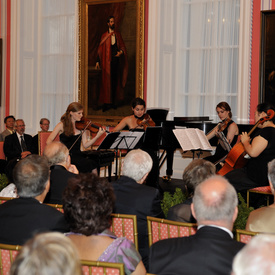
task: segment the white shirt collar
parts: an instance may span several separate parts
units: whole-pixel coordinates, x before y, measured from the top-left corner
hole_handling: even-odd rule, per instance
[[[224,227],[215,225],[199,225],[198,228],[199,229],[205,226],[208,226],[218,228],[222,230],[223,230],[229,234],[232,239],[234,238],[232,237],[234,237],[232,232],[228,229]]]

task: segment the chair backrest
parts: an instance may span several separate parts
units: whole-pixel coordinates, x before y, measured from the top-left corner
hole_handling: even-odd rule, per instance
[[[62,213],[64,213],[63,205],[59,204],[46,204],[48,205],[55,208]]]
[[[236,237],[237,241],[242,242],[247,244],[252,238],[254,236],[260,233],[256,232],[248,231],[246,230],[236,229]]]
[[[18,253],[21,248],[22,247],[18,245],[14,245],[0,244],[0,274],[3,275],[9,275],[9,273],[11,265]]]
[[[4,152],[3,145],[4,147],[4,143],[2,140],[0,143],[0,159],[1,159],[5,160],[6,158]]]
[[[136,215],[117,214],[113,214],[111,215],[112,219],[112,224],[110,228],[111,231],[118,237],[125,237],[134,243],[137,250],[138,250],[138,239],[137,224],[137,220]]]
[[[52,132],[51,131],[45,132],[39,131],[38,134],[38,149],[39,155],[42,155],[44,150],[46,146],[46,142],[48,138]],[[59,135],[57,135],[54,140],[54,141],[58,141],[60,140]]]
[[[120,275],[124,274],[124,264],[122,263],[111,263],[107,262],[91,261],[81,260],[83,275],[95,275],[100,274],[105,275]]]
[[[0,204],[2,204],[7,201],[15,198],[13,197],[0,197]]]
[[[154,243],[160,240],[171,238],[181,237],[193,235],[196,233],[197,229],[197,224],[193,223],[189,223],[177,222],[158,218],[152,217],[147,216],[148,233],[149,245],[150,246]]]

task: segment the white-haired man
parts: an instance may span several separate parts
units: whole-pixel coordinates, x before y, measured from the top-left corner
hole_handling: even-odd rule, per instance
[[[238,201],[236,192],[233,186],[224,178],[220,176],[213,176],[204,181],[196,187],[191,210],[198,223],[198,231],[194,236],[187,237],[168,239],[160,241],[152,245],[150,249],[149,266],[150,273],[159,274],[178,274],[215,275],[230,274],[234,257],[244,244],[233,240],[232,228],[238,213],[237,205]]]
[[[260,275],[275,274],[275,235],[267,234],[261,234],[252,238],[252,239],[235,257],[233,263],[232,275],[250,275],[255,274]]]
[[[137,215],[138,239],[139,251],[142,257],[143,262],[145,266],[148,264],[148,256],[149,252],[147,224],[147,216],[160,217],[164,217],[161,208],[160,202],[161,200],[159,191],[152,187],[147,186],[143,184],[151,169],[153,164],[150,155],[143,150],[137,149],[129,152],[124,159],[122,170],[122,175],[119,180],[113,183],[116,199],[114,212],[119,213]]]

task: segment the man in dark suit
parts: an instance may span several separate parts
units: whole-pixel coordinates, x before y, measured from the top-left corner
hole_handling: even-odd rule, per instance
[[[196,234],[189,237],[175,238],[163,240],[155,243],[150,247],[149,268],[150,273],[163,275],[164,274],[170,275],[175,274],[217,275],[230,274],[232,267],[232,262],[234,257],[244,244],[233,240],[232,228],[238,213],[237,205],[238,201],[236,192],[232,185],[227,180],[220,176],[213,176],[200,184],[196,187],[191,210],[198,223],[198,230]]]
[[[54,141],[45,147],[43,154],[47,159],[49,163],[51,172],[50,179],[50,189],[45,199],[45,203],[58,204],[62,204],[62,196],[63,192],[67,185],[70,178],[75,177],[78,172],[76,166],[71,164],[71,161],[68,148],[60,142]]]
[[[49,167],[46,158],[38,155],[30,155],[30,156],[19,161],[14,169],[14,180],[19,198],[15,198],[0,205],[0,243],[18,245],[22,245],[35,234],[39,232],[51,231],[68,232],[68,226],[62,213],[50,206],[43,204],[43,202],[50,186],[49,175]]]
[[[32,136],[27,134],[25,134],[25,124],[23,120],[18,118],[15,122],[15,133],[9,135],[5,138],[4,145],[4,152],[7,159],[6,173],[11,183],[12,181],[13,183],[13,178],[12,176],[13,170],[16,164],[20,159],[24,159],[26,157],[31,154],[32,142]]]
[[[113,185],[116,197],[114,213],[137,215],[138,241],[139,251],[142,257],[143,262],[145,266],[148,265],[148,258],[149,250],[147,224],[147,216],[158,217],[164,217],[160,204],[161,198],[158,190],[152,187],[144,185],[143,184],[152,167],[152,160],[150,155],[146,152],[139,149],[130,151],[125,157],[122,168],[122,175],[119,180],[115,181]]]

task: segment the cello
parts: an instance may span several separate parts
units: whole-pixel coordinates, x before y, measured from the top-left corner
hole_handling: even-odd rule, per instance
[[[247,160],[245,157],[246,154],[245,149],[241,141],[240,143],[235,144],[231,150],[229,152],[226,157],[225,162],[223,166],[217,173],[219,175],[223,176],[229,172],[235,169],[241,168],[245,166],[247,162]],[[259,124],[263,124],[266,121],[270,120],[274,117],[275,113],[274,110],[271,109],[267,111],[267,116],[262,118],[258,120],[251,130],[249,131],[248,136],[250,136],[254,130],[258,127]]]

